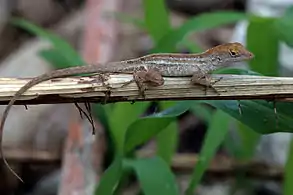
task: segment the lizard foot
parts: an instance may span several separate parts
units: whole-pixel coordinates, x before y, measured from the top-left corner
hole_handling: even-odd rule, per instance
[[[205,74],[199,75],[200,74],[196,74],[191,78],[191,82],[192,84],[203,85],[205,88],[205,96],[207,93],[207,88],[210,88],[214,90],[214,92],[218,94],[219,95],[221,94],[212,86],[216,83],[223,79],[223,77],[221,77],[218,79],[212,82],[211,79],[212,78],[209,74]]]

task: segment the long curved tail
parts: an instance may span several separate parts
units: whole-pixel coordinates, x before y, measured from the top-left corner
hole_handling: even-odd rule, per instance
[[[0,127],[0,154],[4,163],[7,167],[19,180],[23,182],[23,180],[17,174],[9,165],[5,157],[4,157],[2,145],[4,124],[7,118],[9,112],[11,108],[15,102],[22,94],[35,85],[36,85],[42,82],[55,78],[60,78],[66,76],[74,75],[79,74],[85,74],[98,72],[103,70],[96,65],[88,65],[86,66],[82,66],[74,67],[63,69],[56,70],[48,73],[46,73],[34,78],[27,83],[21,88],[15,94],[9,102],[3,113],[1,122]]]

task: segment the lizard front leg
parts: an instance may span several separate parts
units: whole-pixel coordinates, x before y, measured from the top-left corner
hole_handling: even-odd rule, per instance
[[[211,81],[211,77],[212,78],[210,74],[205,74],[204,72],[200,71],[199,71],[193,75],[191,79],[191,83],[194,84],[204,85],[205,87],[205,94],[206,92],[208,87],[212,88],[218,95],[220,93],[212,86],[223,78],[221,77],[215,81],[213,82]]]

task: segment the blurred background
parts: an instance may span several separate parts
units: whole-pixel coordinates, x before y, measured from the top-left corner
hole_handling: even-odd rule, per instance
[[[21,176],[25,183],[21,183],[8,170],[1,161],[0,194],[7,195],[18,195],[93,194],[102,195],[119,194],[174,195],[178,194],[219,195],[293,195],[293,144],[291,144],[291,134],[293,130],[292,107],[291,103],[277,103],[277,120],[273,107],[273,101],[226,100],[224,101],[177,101],[118,103],[106,105],[92,104],[92,111],[96,124],[96,135],[92,135],[92,127],[85,117],[81,117],[77,108],[72,104],[29,105],[27,110],[22,106],[14,106],[9,116],[4,130],[3,143],[5,155],[13,169]],[[0,77],[34,77],[51,70],[92,63],[124,60],[152,53],[163,52],[197,53],[219,44],[238,41],[254,53],[256,57],[248,63],[240,63],[224,73],[245,74],[259,74],[269,76],[292,76],[293,71],[293,0],[40,0],[0,0]],[[239,115],[239,103],[244,115]],[[6,106],[0,106],[1,113]]]

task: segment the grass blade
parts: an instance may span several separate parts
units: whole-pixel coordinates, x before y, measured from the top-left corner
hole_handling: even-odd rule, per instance
[[[219,110],[217,110],[213,116],[205,138],[204,143],[199,156],[199,160],[196,164],[187,190],[185,194],[188,195],[192,195],[194,194],[194,190],[200,182],[201,179],[211,160],[215,154],[217,150],[220,145],[224,140],[228,131],[229,120],[230,118],[228,115],[223,112]]]
[[[133,160],[129,160],[127,161],[127,165],[132,167],[136,173],[138,179],[141,187],[145,195],[179,195],[179,191],[178,187],[176,183],[175,177],[170,169],[168,165],[165,161],[158,157],[151,157],[153,158],[148,158]]]
[[[123,172],[122,161],[122,160],[121,156],[118,156],[118,154],[113,162],[103,174],[99,184],[96,189],[95,192],[96,195],[113,195],[118,185]]]
[[[144,11],[145,19],[144,17],[146,27],[149,34],[153,39],[156,44],[171,28],[169,21],[169,17],[164,0],[143,0]]]

